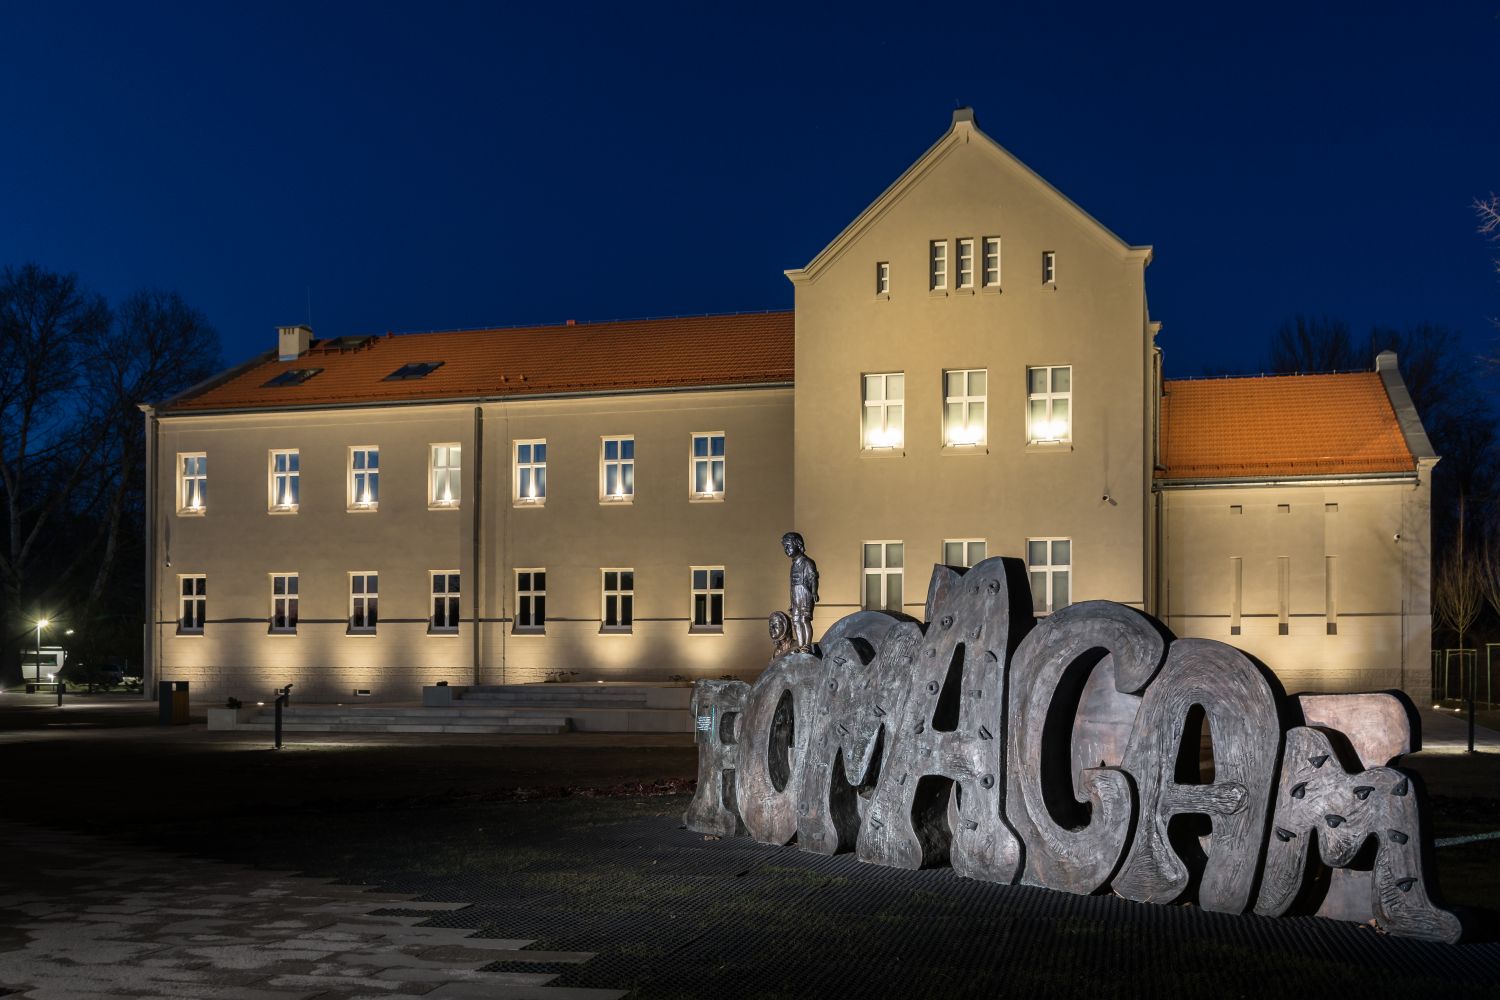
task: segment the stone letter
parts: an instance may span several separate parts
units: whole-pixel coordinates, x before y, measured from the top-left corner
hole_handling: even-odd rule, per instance
[[[745,832],[736,800],[736,775],[739,764],[739,735],[743,712],[751,688],[741,681],[700,680],[695,685],[692,701],[692,714],[696,720],[708,719],[707,728],[698,728],[699,760],[697,788],[683,819],[687,828],[699,832],[729,836]]]

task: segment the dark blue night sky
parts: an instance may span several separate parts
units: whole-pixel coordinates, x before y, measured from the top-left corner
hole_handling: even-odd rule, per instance
[[[1147,288],[1171,375],[1260,368],[1269,332],[1295,312],[1343,317],[1356,329],[1434,321],[1462,331],[1473,353],[1494,352],[1500,286],[1470,204],[1500,185],[1500,2],[1445,4],[1190,5],[1172,13],[1137,4],[865,4],[809,16],[808,5],[354,4],[95,4],[4,2],[0,15],[0,265],[31,261],[73,272],[115,300],[141,285],[176,289],[211,317],[233,362],[272,346],[277,323],[312,320],[319,336],[778,308],[793,300],[782,270],[803,265],[946,129],[955,103],[973,105],[983,129],[1129,242],[1155,245]]]

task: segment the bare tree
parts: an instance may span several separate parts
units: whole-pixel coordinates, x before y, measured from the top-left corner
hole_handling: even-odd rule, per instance
[[[1457,632],[1458,649],[1463,649],[1466,634],[1478,617],[1485,602],[1485,586],[1481,560],[1472,552],[1465,531],[1465,499],[1459,497],[1457,530],[1450,548],[1443,559],[1436,564],[1432,592],[1434,615],[1439,625]]]
[[[1346,322],[1328,317],[1306,317],[1299,314],[1279,328],[1272,340],[1268,365],[1270,371],[1285,374],[1346,371],[1370,367],[1373,358],[1360,358]]]
[[[1500,245],[1500,197],[1492,192],[1487,199],[1476,199],[1473,204],[1479,223],[1477,229],[1480,234],[1493,243]],[[1494,262],[1496,271],[1500,274],[1500,257],[1495,257]],[[1500,329],[1500,318],[1492,318],[1490,322]],[[1500,365],[1500,358],[1490,358],[1491,362]]]

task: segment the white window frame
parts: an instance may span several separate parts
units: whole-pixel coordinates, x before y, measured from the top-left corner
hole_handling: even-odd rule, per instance
[[[514,439],[512,447],[513,503],[517,506],[544,506],[546,501],[546,452],[547,442],[545,438],[531,439]],[[529,459],[522,462],[521,451],[523,447],[529,448]],[[543,449],[541,461],[536,461],[536,449],[539,445]],[[541,472],[541,488],[536,490],[537,472]],[[524,470],[528,484],[523,491],[522,476]]]
[[[975,286],[975,240],[971,238],[958,238],[956,242],[956,261],[955,288],[959,290],[972,290]]]
[[[268,453],[268,512],[278,514],[294,514],[298,512],[300,501],[300,454],[298,449],[271,449]],[[278,460],[285,459],[285,467],[277,469]]]
[[[460,570],[456,569],[429,570],[429,596],[428,635],[458,635],[462,616],[462,584]],[[444,602],[444,624],[438,625],[439,600]],[[449,577],[458,577],[458,588],[453,590],[449,581]],[[438,588],[441,579],[443,589]]]
[[[892,450],[904,448],[904,371],[898,372],[876,372],[861,374],[861,410],[860,433],[861,448],[865,450]],[[894,376],[901,379],[900,395],[891,399],[891,380]],[[880,385],[880,400],[871,399],[871,385]],[[898,407],[900,412],[896,419],[896,427],[892,430],[891,411],[892,407]]]
[[[862,543],[860,563],[861,568],[860,593],[861,607],[865,610],[889,610],[901,612],[904,605],[905,588],[904,583],[904,544],[902,540],[887,539],[885,540],[867,540]],[[881,605],[874,607],[867,605],[868,581],[872,576],[878,577],[880,581]],[[888,607],[890,577],[897,578],[900,594],[897,608]],[[880,551],[880,565],[872,567],[867,565],[867,546],[878,546]],[[901,550],[901,566],[893,567],[889,565],[889,547],[893,545],[899,546]]]
[[[545,635],[546,627],[545,602],[538,613],[536,601],[539,597],[544,603],[547,595],[545,576],[547,571],[545,567],[520,567],[515,569],[515,610],[512,633],[524,635]],[[523,588],[521,578],[523,573],[529,575],[528,586]],[[523,608],[527,609],[525,615],[531,619],[531,623],[523,623]],[[541,586],[537,587],[537,573],[542,575]]]
[[[1042,251],[1042,284],[1056,284],[1056,252],[1051,250]]]
[[[1073,571],[1075,563],[1072,557],[1073,539],[1065,536],[1027,537],[1025,552],[1029,583],[1033,573],[1045,573],[1045,606],[1033,608],[1035,617],[1042,617],[1060,609],[1055,606],[1055,578],[1058,573],[1067,573],[1068,603],[1065,607],[1077,602],[1076,597],[1076,577]],[[1031,547],[1033,543],[1045,543],[1048,562],[1044,564],[1033,564],[1031,557]],[[1055,542],[1068,542],[1068,561],[1064,563],[1053,563]],[[1036,588],[1032,583],[1033,604],[1036,604]]]
[[[633,435],[622,435],[618,436],[602,436],[600,448],[600,502],[607,504],[628,504],[633,502],[634,494],[635,439]],[[616,470],[618,491],[613,493],[608,491],[611,467]],[[608,457],[609,444],[616,444],[616,456],[613,460]],[[626,468],[630,471],[628,490],[624,488]],[[624,457],[626,443],[630,446],[630,457]]]
[[[347,509],[352,512],[372,512],[378,510],[380,487],[380,448],[374,445],[359,445],[348,448],[347,499]],[[356,467],[357,458],[364,460],[362,469]],[[372,455],[374,459],[374,469],[369,464]]]
[[[378,605],[379,599],[379,571],[369,570],[349,572],[349,603],[347,621],[347,633],[353,635],[376,635],[379,617]],[[361,589],[356,593],[356,580],[360,581]],[[362,618],[362,624],[356,624],[356,618]]]
[[[982,275],[981,280],[983,289],[998,289],[1001,284],[1001,238],[997,236],[987,236],[982,238]]]
[[[296,635],[300,615],[300,587],[299,574],[295,572],[273,572],[269,574],[270,616],[269,621],[269,633],[277,635]],[[277,593],[277,580],[283,581],[283,589],[281,594]],[[285,623],[277,626],[278,618]]]
[[[601,605],[600,632],[608,634],[628,634],[633,633],[635,589],[634,591],[635,569],[627,567],[603,567],[601,571]],[[608,624],[610,617],[610,600],[616,600],[615,626]],[[624,610],[626,597],[629,597],[629,621],[621,624],[621,620],[626,617]],[[608,587],[609,574],[617,574],[614,589]],[[624,574],[630,574],[629,587],[625,586]]]
[[[940,561],[942,565],[970,568],[987,557],[987,541],[982,538],[954,538],[944,540]],[[953,562],[949,560],[949,546],[959,545],[962,558],[960,562]],[[974,553],[973,546],[978,546],[978,559],[973,558]]]
[[[206,574],[178,574],[179,609],[178,628],[178,635],[203,635],[205,630],[206,606]],[[187,590],[191,584],[192,591]]]
[[[1026,399],[1025,422],[1028,444],[1058,444],[1071,443],[1075,411],[1072,405],[1073,389],[1073,374],[1071,365],[1056,365],[1052,366],[1031,366],[1026,369]],[[1040,433],[1032,424],[1032,402],[1045,400],[1047,428]],[[1058,400],[1066,401],[1068,414],[1066,431],[1061,435],[1056,435],[1054,412]],[[1055,384],[1054,373],[1064,369],[1068,370],[1068,390],[1055,392],[1051,387]],[[1032,373],[1045,370],[1047,390],[1042,392],[1032,392]]]
[[[723,634],[727,603],[725,586],[726,578],[724,566],[690,566],[690,599],[689,616],[690,632],[702,634]],[[712,619],[713,599],[716,595],[719,599],[719,619],[716,624]],[[699,624],[697,612],[700,596],[704,602],[705,621]],[[697,580],[700,573],[704,574],[704,583],[701,588]],[[715,573],[719,574],[717,587],[713,586]]]
[[[890,261],[877,261],[876,266],[876,282],[875,291],[877,296],[889,297],[890,291]]]
[[[176,465],[177,477],[177,513],[181,516],[203,516],[206,512],[207,477],[206,452],[178,452]],[[192,472],[188,471],[188,461],[201,462]]]
[[[462,445],[458,442],[440,442],[429,444],[429,509],[458,509],[461,505],[462,465]],[[444,464],[439,464],[440,455]]]
[[[724,431],[690,432],[689,455],[689,491],[690,499],[697,502],[707,501],[716,502],[724,500],[727,489],[727,436]],[[706,474],[705,482],[710,488],[706,491],[698,491],[700,466]],[[713,449],[715,440],[721,443],[721,454],[714,456]],[[717,466],[719,489],[714,490],[714,473]],[[704,442],[704,455],[698,455],[699,441]]]
[[[929,291],[945,291],[948,286],[948,241],[945,239],[929,241]]]
[[[987,369],[947,369],[942,372],[943,388],[942,432],[944,446],[961,448],[984,447],[987,443],[987,425],[988,409],[987,400],[988,378]],[[962,426],[958,428],[950,427],[950,409],[954,406],[959,406],[962,416]],[[984,383],[982,392],[975,394],[970,393],[971,375],[981,375]],[[951,376],[959,376],[962,380],[961,393],[951,394],[949,384]],[[975,422],[973,414],[976,406],[980,409],[981,417]],[[977,435],[974,428],[977,421],[978,426]]]

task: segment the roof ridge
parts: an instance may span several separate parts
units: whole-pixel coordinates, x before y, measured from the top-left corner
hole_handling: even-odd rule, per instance
[[[384,336],[419,336],[443,334],[494,332],[524,330],[564,330],[598,326],[700,319],[714,319],[792,314],[795,310],[788,308],[776,309],[746,310],[633,317],[620,317],[603,320],[569,320],[547,323],[529,323],[452,328],[439,328],[419,330],[386,331]],[[355,336],[382,336],[378,334],[356,335]]]

